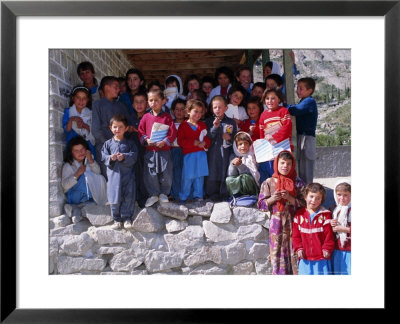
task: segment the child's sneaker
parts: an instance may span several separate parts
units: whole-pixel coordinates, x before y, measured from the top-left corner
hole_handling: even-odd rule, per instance
[[[124,223],[124,228],[127,229],[131,229],[132,227],[132,222],[130,220],[126,220]]]
[[[168,197],[164,194],[160,194],[159,197],[160,202],[164,203],[168,203],[169,201]]]
[[[155,196],[150,196],[152,197],[148,198],[145,204],[145,207],[149,207],[156,203],[159,199],[159,197]]]
[[[115,230],[117,229],[121,229],[122,227],[122,222],[120,222],[114,221],[114,223],[111,227],[111,229]]]

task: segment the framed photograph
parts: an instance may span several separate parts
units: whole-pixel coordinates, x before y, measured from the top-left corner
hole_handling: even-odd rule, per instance
[[[386,283],[397,281],[394,271],[390,271],[395,253],[393,241],[399,230],[393,223],[396,213],[393,203],[399,200],[398,181],[398,134],[399,108],[400,6],[399,1],[132,1],[120,2],[4,1],[1,5],[1,221],[1,320],[7,323],[36,322],[68,323],[153,321],[162,322],[176,321],[187,322],[210,321],[208,309],[213,309],[212,320],[218,322],[233,319],[240,312],[256,308],[258,316],[265,316],[268,308],[368,308],[392,309],[393,301],[389,296],[394,286]],[[226,48],[350,48],[352,52],[352,128],[356,135],[352,138],[352,182],[360,191],[355,209],[362,219],[354,221],[364,233],[357,233],[368,246],[358,246],[360,262],[356,264],[352,276],[327,280],[289,276],[271,279],[266,276],[241,276],[234,281],[224,276],[160,276],[71,276],[48,276],[48,218],[48,154],[48,86],[48,54],[50,48],[171,48],[171,44],[180,48]],[[294,287],[293,295],[315,289],[314,294],[324,285],[333,291],[340,283],[350,288],[351,302],[336,301],[337,293],[332,292],[332,302],[316,305],[306,301],[282,303],[282,290]],[[370,286],[365,298],[356,299],[367,279]],[[235,30],[236,37],[230,35],[229,30]],[[276,26],[278,33],[272,33]]]

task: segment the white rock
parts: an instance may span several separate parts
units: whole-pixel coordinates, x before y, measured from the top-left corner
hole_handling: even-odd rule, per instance
[[[188,226],[185,230],[177,234],[164,234],[164,238],[168,246],[169,251],[174,252],[180,252],[180,251],[184,252],[188,250],[192,250],[201,247],[204,243],[204,232],[201,226]]]
[[[69,274],[81,272],[86,271],[102,271],[106,265],[106,261],[103,259],[86,259],[81,257],[59,256],[57,266],[58,272],[61,274]]]
[[[51,237],[49,241],[49,256],[56,256],[58,253],[59,246],[58,241],[58,239],[54,237]]]
[[[207,264],[203,264],[193,269],[189,267],[184,268],[182,269],[183,273],[190,275],[199,275],[197,274],[204,275],[220,275],[227,274],[227,270],[225,267],[221,267],[211,263]]]
[[[216,264],[221,264],[222,260],[222,258],[221,247],[217,246],[209,245],[205,246],[203,246],[200,248],[191,252],[188,256],[185,257],[184,262],[185,266],[193,267],[206,262],[211,261]]]
[[[92,225],[97,226],[103,226],[108,224],[113,223],[113,219],[111,215],[110,205],[104,206],[100,206],[96,204],[88,204],[82,208],[82,215],[86,217]]]
[[[63,243],[60,248],[61,252],[71,256],[82,256],[93,246],[94,242],[94,241],[87,233],[83,233],[81,234],[73,237],[63,242]]]
[[[133,250],[126,250],[116,255],[111,259],[109,263],[112,270],[120,272],[121,271],[129,272],[132,271],[143,263],[143,258],[139,259]]]
[[[91,225],[90,224],[87,220],[84,220],[76,224],[72,224],[65,227],[57,228],[50,230],[50,236],[56,236],[75,235],[79,235],[84,232],[86,232]]]
[[[266,218],[266,216],[264,212],[262,212],[255,208],[239,207],[235,207],[233,210],[233,218],[235,223],[237,224],[244,225],[251,224],[259,222],[264,222]]]
[[[129,231],[123,230],[114,230],[107,226],[103,227],[95,227],[93,226],[89,228],[88,233],[98,244],[102,245],[111,244],[132,243],[133,239],[133,235]]]
[[[159,203],[157,209],[160,214],[176,219],[181,220],[185,220],[188,216],[188,209],[186,206],[178,204],[172,203]]]
[[[203,217],[198,215],[194,215],[196,216],[189,216],[187,219],[188,225],[197,225],[201,226],[202,225]]]
[[[181,221],[173,219],[166,219],[166,223],[165,223],[167,231],[170,233],[177,232],[183,230],[188,226],[188,222],[186,221]]]
[[[249,251],[249,255],[252,260],[267,258],[269,255],[269,245],[265,243],[254,243],[252,247],[251,247]]]
[[[55,217],[50,220],[54,225],[54,228],[66,227],[66,226],[71,224],[71,218],[66,215],[60,215],[62,216]]]
[[[144,244],[145,249],[150,250],[154,249],[155,250],[168,251],[168,246],[165,240],[164,239],[164,234],[163,232],[157,233],[150,233],[132,232],[132,234],[134,238],[131,248],[134,248],[134,246]]]
[[[248,261],[244,261],[232,267],[233,270],[233,274],[238,275],[249,275],[253,272],[254,268],[254,266],[252,262]]]
[[[151,233],[152,232],[157,232],[164,228],[165,224],[163,216],[155,209],[151,207],[142,209],[136,217],[132,224],[133,230],[141,232]]]
[[[158,251],[152,251],[146,255],[145,259],[145,263],[147,271],[152,272],[158,272],[181,266],[183,259],[183,253],[164,252]]]
[[[233,243],[228,245],[223,248],[224,253],[223,254],[223,263],[232,265],[236,264],[240,262],[246,258],[246,248],[244,243],[241,243],[235,242]]]
[[[261,225],[257,224],[251,224],[253,225],[248,225],[240,226],[237,231],[237,239],[240,241],[248,240],[259,241],[266,241],[268,236],[266,231]]]
[[[260,259],[255,262],[256,273],[259,275],[268,275],[272,274],[272,270],[271,263],[266,259]]]
[[[215,203],[214,206],[210,219],[213,223],[217,223],[224,224],[229,223],[230,219],[231,219],[232,213],[230,206],[228,202],[221,202],[219,203]]]
[[[187,204],[188,211],[189,215],[196,215],[204,217],[210,217],[213,209],[214,204],[213,202],[205,201],[201,201],[199,202],[195,202]]]
[[[98,253],[98,254],[102,255],[107,254],[112,254],[114,255],[122,252],[126,250],[128,248],[121,246],[103,246],[99,248]]]
[[[237,229],[234,225],[230,224],[220,224],[222,225],[212,223],[211,221],[203,221],[203,227],[205,234],[207,238],[214,242],[218,242],[231,241],[236,239],[236,233]]]

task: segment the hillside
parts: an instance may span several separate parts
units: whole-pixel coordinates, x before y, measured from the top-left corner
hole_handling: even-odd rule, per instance
[[[316,81],[316,89],[313,96],[317,101],[318,105],[319,113],[317,129],[317,145],[321,146],[342,145],[351,145],[351,51],[344,49],[301,50],[294,50],[297,69],[300,73],[294,77],[296,82],[300,77],[312,76]],[[283,71],[283,50],[270,50],[270,59],[278,63]],[[262,81],[262,66],[260,58],[255,65],[254,77],[255,81]],[[295,98],[296,102],[299,98]]]

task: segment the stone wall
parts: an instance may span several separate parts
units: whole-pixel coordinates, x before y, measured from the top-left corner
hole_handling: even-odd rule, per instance
[[[74,86],[82,83],[77,74],[76,70],[79,63],[83,61],[90,61],[94,66],[96,79],[100,82],[101,78],[107,75],[123,76],[131,66],[123,53],[119,50],[83,49],[49,49],[49,160],[49,187],[50,191],[49,198],[49,211],[50,217],[60,216],[63,212],[64,196],[61,186],[61,172],[63,157],[63,151],[65,148],[65,138],[62,127],[62,119],[64,109],[69,106],[69,96],[70,92]]]
[[[68,205],[66,205],[66,214],[50,219],[50,274],[99,274],[103,275],[116,274],[245,274],[270,274],[268,235],[269,222],[267,214],[255,208],[239,207],[231,209],[227,202],[217,203],[204,201],[189,204],[185,206],[173,203],[159,204],[135,212],[132,229],[113,230],[109,227],[113,222],[108,206],[100,207],[93,204],[83,207],[84,220],[76,224],[71,224]]]
[[[351,176],[351,146],[334,146],[332,147],[317,147],[316,158],[314,169],[314,178],[325,178],[346,177]]]

